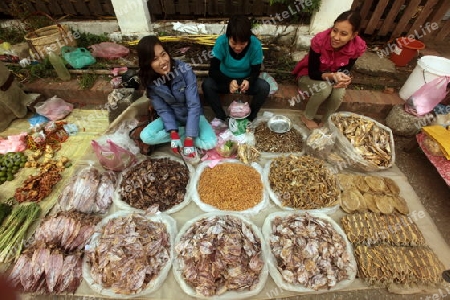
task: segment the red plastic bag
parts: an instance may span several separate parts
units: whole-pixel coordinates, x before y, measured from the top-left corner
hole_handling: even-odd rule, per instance
[[[446,91],[447,85],[450,81],[450,77],[439,77],[422,86],[406,101],[405,106],[405,111],[413,115],[422,116],[430,112],[446,97],[447,93]]]
[[[97,141],[93,140],[91,141],[91,145],[101,165],[106,169],[114,171],[121,171],[130,166],[136,162],[136,156],[131,152],[119,146],[113,142],[109,138],[104,145],[100,145]]]
[[[98,57],[111,59],[116,58],[123,57],[128,55],[130,51],[127,47],[111,42],[103,42],[101,43],[92,45],[89,47],[92,51],[92,53],[91,53],[94,57]]]
[[[53,121],[59,120],[65,118],[73,109],[73,105],[56,96],[51,97],[53,98],[48,99],[44,102],[40,102],[35,105],[36,112],[40,115],[44,116]]]

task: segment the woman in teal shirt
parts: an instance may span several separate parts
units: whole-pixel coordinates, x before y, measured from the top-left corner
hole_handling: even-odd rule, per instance
[[[254,36],[251,30],[251,22],[246,16],[234,16],[230,18],[225,35],[218,36],[212,51],[213,56],[210,63],[209,77],[205,79],[202,85],[205,100],[211,107],[215,114],[216,118],[225,121],[227,117],[220,101],[219,94],[234,93],[239,92],[251,95],[253,96],[250,106],[251,112],[247,119],[253,121],[257,116],[258,112],[262,106],[270,92],[270,85],[264,80],[259,77],[261,66],[263,59],[263,54],[261,42]]]

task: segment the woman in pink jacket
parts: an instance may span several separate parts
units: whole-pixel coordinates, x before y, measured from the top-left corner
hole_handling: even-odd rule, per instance
[[[361,20],[359,14],[353,11],[346,11],[337,17],[332,28],[326,30],[317,34],[311,41],[311,45],[309,53],[297,64],[293,71],[298,80],[299,92],[303,98],[309,98],[304,114],[301,115],[302,120],[309,129],[315,128],[323,124],[328,118],[333,113],[337,110],[342,102],[346,89],[351,82],[350,70],[354,66],[356,59],[364,53],[367,47],[365,42],[358,36]],[[324,113],[319,124],[314,121],[317,112],[321,103],[324,103]]]

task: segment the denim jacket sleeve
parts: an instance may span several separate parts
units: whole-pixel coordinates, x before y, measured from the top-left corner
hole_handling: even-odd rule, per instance
[[[185,95],[187,108],[188,112],[186,124],[186,136],[197,137],[199,132],[199,119],[202,112],[202,108],[198,92],[197,85],[197,81],[196,76],[192,70],[189,65],[186,64],[186,72],[182,73],[186,84]]]
[[[162,120],[166,131],[177,130],[178,130],[175,114],[170,105],[165,102],[162,98],[155,93],[154,88],[155,87],[149,87],[147,90],[147,94],[150,99],[152,105]]]

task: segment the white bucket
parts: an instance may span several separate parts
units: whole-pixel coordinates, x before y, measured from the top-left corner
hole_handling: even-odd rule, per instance
[[[415,68],[408,78],[407,80],[400,90],[399,95],[403,100],[407,100],[411,96],[421,87],[427,83],[439,77],[450,76],[450,60],[443,57],[433,56],[424,56],[419,59]]]

